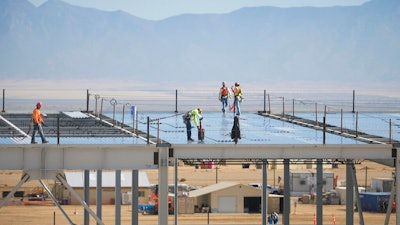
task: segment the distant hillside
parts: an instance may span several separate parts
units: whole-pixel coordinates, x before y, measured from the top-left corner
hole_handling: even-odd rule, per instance
[[[69,5],[59,0],[51,0],[37,8],[26,0],[1,0],[0,5],[0,78],[26,79],[39,77],[48,79],[75,78],[81,77],[98,78],[128,79],[146,81],[207,81],[236,80],[262,83],[291,81],[295,80],[300,83],[313,81],[322,82],[340,81],[348,83],[399,83],[400,59],[400,0],[373,0],[361,6],[316,8],[312,7],[285,8],[267,7],[244,8],[227,14],[182,15],[159,21],[144,20],[122,11],[108,12]]]

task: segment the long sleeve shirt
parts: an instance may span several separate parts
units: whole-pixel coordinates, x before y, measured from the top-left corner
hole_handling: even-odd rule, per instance
[[[34,123],[35,124],[43,123],[44,122],[42,118],[41,113],[39,109],[34,109],[36,110],[33,110],[32,116],[32,120]]]
[[[201,114],[198,111],[198,109],[193,109],[193,110],[189,112],[190,118],[194,123],[197,128],[199,126],[199,122],[198,120],[202,118]]]

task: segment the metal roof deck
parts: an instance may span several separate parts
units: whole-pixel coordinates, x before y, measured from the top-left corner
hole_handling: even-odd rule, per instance
[[[64,112],[49,114],[44,117],[45,123],[44,132],[46,137],[51,144],[59,143],[64,144],[143,144],[147,143],[146,137],[148,128],[150,139],[154,142],[167,142],[173,144],[228,144],[233,142],[230,136],[234,117],[233,113],[209,112],[204,112],[203,126],[205,130],[205,137],[204,141],[198,141],[196,127],[192,131],[192,136],[196,141],[188,143],[186,139],[186,128],[182,120],[182,113],[168,112],[138,112],[135,124],[132,115],[119,113],[114,114],[110,112],[105,113],[99,118],[90,113],[78,112]],[[240,117],[241,138],[237,144],[322,144],[324,136],[322,130],[317,130],[280,120],[258,115],[254,113],[244,112]],[[0,144],[29,144],[31,132],[29,128],[31,113],[2,113],[0,117]],[[389,115],[373,114],[377,121],[371,122],[366,116],[360,118],[366,120],[359,123],[362,128],[367,129],[366,133],[378,133],[387,135],[388,130],[385,119]],[[349,137],[344,137],[330,133],[325,133],[325,144],[363,144],[362,141]],[[400,114],[392,114],[390,116],[395,116],[393,129],[393,139],[399,138],[400,132],[400,127],[397,123]],[[340,121],[339,114],[329,114],[330,123],[337,125]],[[304,113],[297,115],[304,118],[313,119],[313,113]],[[350,119],[355,115],[346,115],[346,123],[351,125],[355,121]],[[149,127],[146,126],[149,119]]]
[[[48,141],[53,144],[58,143],[58,139],[60,136],[60,143],[69,144],[146,144],[144,140],[137,137],[131,132],[114,125],[106,121],[83,112],[62,112],[58,113],[48,114],[44,116],[45,124],[43,127],[43,131]],[[5,113],[0,115],[0,144],[29,144],[30,142],[32,130],[31,125],[31,114],[26,113],[10,114]]]
[[[196,128],[192,128],[192,138],[196,140],[193,142],[187,142],[186,137],[186,127],[182,120],[182,113],[166,112],[143,112],[137,114],[138,121],[137,125],[139,130],[147,131],[147,121],[149,118],[150,124],[149,129],[149,133],[154,136],[169,143],[176,144],[225,144],[234,143],[230,135],[233,124],[234,115],[231,113],[224,114],[220,112],[204,112],[202,121],[205,132],[205,138],[202,142],[197,140],[197,132]],[[322,132],[271,118],[267,118],[253,113],[247,113],[245,112],[240,115],[240,128],[242,137],[237,144],[323,144],[323,134]],[[326,144],[363,144],[362,142],[349,138],[342,137],[332,134],[326,134]],[[122,115],[118,114],[114,116],[118,120],[122,120]],[[132,127],[132,119],[128,118],[127,124]],[[104,114],[109,117],[113,117],[113,113]]]

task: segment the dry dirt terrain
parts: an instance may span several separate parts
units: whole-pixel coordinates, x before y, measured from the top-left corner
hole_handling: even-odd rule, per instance
[[[217,174],[215,169],[199,169],[189,166],[182,166],[178,167],[178,179],[183,183],[194,186],[205,186],[222,181],[236,181],[244,184],[253,183],[261,183],[262,175],[261,170],[252,165],[248,169],[244,169],[239,165],[228,165],[226,166],[220,166]],[[0,208],[0,225],[18,225],[35,224],[39,225],[54,224],[60,225],[65,224],[69,224],[60,211],[56,206],[52,205],[39,206],[35,205],[24,205],[25,200],[18,206],[12,206],[8,205]],[[221,214],[213,213],[209,214],[201,213],[195,214],[182,214],[178,215],[178,224],[262,224],[261,214]],[[388,167],[364,160],[361,164],[356,165],[357,173],[357,181],[359,186],[370,186],[371,178],[375,177],[384,178],[390,178],[393,168]],[[314,217],[316,210],[316,206],[312,204],[304,204],[298,203],[295,208],[294,203],[297,198],[293,198],[291,207],[290,218],[290,224],[314,224]],[[345,205],[323,205],[323,224],[345,224]],[[0,192],[11,190],[18,182],[21,176],[22,171],[0,171]],[[77,224],[83,224],[83,207],[78,205],[64,205],[62,206],[73,222]],[[375,225],[384,224],[386,214],[382,213],[363,212],[364,220],[365,224]],[[115,224],[115,210],[113,205],[103,205],[103,217],[104,224]],[[128,205],[123,205],[121,209],[121,224],[131,224],[131,207]],[[276,176],[283,176],[283,170],[279,167],[275,170],[268,170],[268,184],[272,185],[277,182]],[[158,218],[154,215],[145,215],[139,214],[139,224],[158,224]],[[345,179],[345,166],[340,164],[338,168],[325,168],[324,170],[334,172],[338,177],[339,182]],[[29,181],[20,188],[28,193],[35,188],[40,186],[37,181]],[[146,170],[151,183],[157,183],[158,177],[158,170]],[[169,176],[169,182],[173,184],[173,178],[174,170],[171,166]],[[357,212],[354,213],[354,224],[359,224],[359,217]],[[395,224],[395,216],[392,212],[389,224]],[[174,224],[174,219],[171,215],[169,219],[169,224]],[[291,170],[300,170],[303,168],[297,168],[291,165]],[[91,219],[90,224],[96,224],[95,220]],[[282,224],[282,213],[281,216],[279,224]],[[92,210],[95,211],[95,206],[91,206]]]

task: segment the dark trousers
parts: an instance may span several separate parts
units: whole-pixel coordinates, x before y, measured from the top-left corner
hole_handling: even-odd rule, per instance
[[[190,139],[191,137],[191,130],[192,128],[191,121],[189,118],[186,122],[187,135],[187,139]]]

